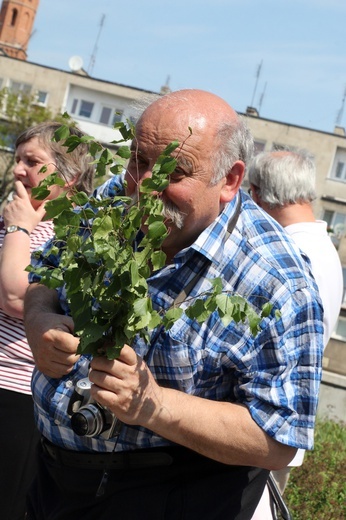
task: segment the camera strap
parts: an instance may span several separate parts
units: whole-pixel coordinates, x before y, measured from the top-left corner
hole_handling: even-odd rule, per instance
[[[202,274],[202,269],[197,273],[196,273],[190,281],[182,290],[177,296],[172,304],[171,308],[178,306],[185,301],[196,283]],[[235,211],[228,223],[224,241],[226,241],[232,233],[235,227],[240,213],[241,203],[241,196],[239,192],[237,204]],[[212,262],[208,259],[206,259],[204,268],[208,266]]]

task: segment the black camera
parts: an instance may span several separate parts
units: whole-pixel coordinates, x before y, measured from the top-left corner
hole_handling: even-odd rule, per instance
[[[120,431],[121,423],[107,408],[102,406],[91,398],[90,393],[91,383],[88,377],[78,380],[75,386],[74,391],[70,399],[67,412],[71,418],[71,426],[73,431],[80,436],[94,437],[100,435],[106,439],[118,436]]]

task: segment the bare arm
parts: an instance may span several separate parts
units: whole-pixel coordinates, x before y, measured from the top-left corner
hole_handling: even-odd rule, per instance
[[[19,231],[17,232],[5,235],[0,255],[0,306],[7,314],[19,318],[23,316],[24,297],[28,284],[28,274],[25,270],[26,266],[30,263],[30,237],[24,232]],[[4,222],[6,227],[10,225],[17,225],[27,230],[30,234],[42,219],[45,213],[43,204],[36,211],[32,206],[28,195],[23,185],[20,181],[16,181],[15,184],[16,193],[12,202],[5,206],[3,214]]]
[[[149,429],[163,437],[226,464],[255,466],[270,469],[283,468],[294,456],[296,449],[279,443],[269,436],[255,423],[246,407],[238,404],[213,401],[189,395],[179,391],[158,386],[144,361],[136,355],[132,348],[125,345],[118,360],[110,361],[104,358],[94,358],[91,364],[90,380],[94,383],[92,390],[93,397],[103,405],[108,406],[120,420],[127,424],[140,425]]]
[[[72,369],[79,357],[76,353],[79,343],[79,339],[73,335],[74,326],[72,318],[63,315],[59,303],[56,291],[49,289],[43,285],[35,284],[31,284],[27,291],[24,302],[24,322],[27,338],[29,345],[32,350],[35,362],[39,370],[49,377],[58,378],[68,374]]]

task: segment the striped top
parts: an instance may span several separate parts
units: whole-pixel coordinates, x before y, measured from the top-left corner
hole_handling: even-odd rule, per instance
[[[31,394],[31,378],[34,365],[33,357],[29,346],[26,339],[23,320],[8,316],[0,307],[0,388],[25,394]],[[40,223],[31,234],[30,249],[31,253],[53,236],[53,223],[50,221]],[[0,247],[2,247],[5,234],[4,223],[0,216]]]

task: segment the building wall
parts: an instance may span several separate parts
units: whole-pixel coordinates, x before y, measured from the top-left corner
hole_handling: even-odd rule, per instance
[[[315,202],[315,214],[317,218],[321,218],[324,209],[327,208],[335,211],[340,210],[340,203],[332,202],[322,202],[322,196],[327,195],[332,198],[344,199],[344,211],[346,214],[346,182],[338,182],[330,178],[330,176],[337,148],[346,149],[346,136],[333,133],[329,133],[269,120],[262,119],[258,117],[248,116],[246,118],[249,127],[254,137],[255,141],[264,142],[265,146],[264,150],[268,151],[272,150],[274,145],[286,146],[307,149],[315,157],[316,171],[316,179],[318,198]]]
[[[123,122],[127,118],[137,118],[139,105],[146,104],[147,100],[159,95],[158,93],[88,77],[83,71],[73,72],[64,71],[0,55],[0,88],[10,87],[14,82],[29,86],[31,95],[41,92],[46,92],[45,106],[49,107],[53,114],[68,112],[76,121],[81,129],[101,141],[107,143],[115,139],[119,139],[120,135],[115,133],[111,124],[105,125],[99,123],[101,106],[107,102],[110,107],[124,110],[122,118]],[[94,102],[94,110],[91,117],[84,117],[71,111],[74,99]]]
[[[143,104],[161,94],[128,86],[88,77],[84,71],[68,72],[0,55],[0,88],[9,87],[16,81],[17,86],[23,84],[30,88],[31,93],[46,93],[43,103],[54,113],[69,113],[83,131],[105,144],[120,138],[113,128],[111,117],[107,123],[101,123],[104,114],[103,110],[122,111],[121,119],[136,119],[138,115],[137,104]],[[317,171],[317,197],[314,208],[316,218],[324,218],[326,210],[331,215],[336,215],[345,221],[345,229],[340,228],[338,234],[334,234],[333,240],[336,245],[346,274],[346,136],[342,129],[337,129],[337,133],[329,133],[244,114],[257,144],[268,151],[276,146],[306,148],[314,155]],[[346,374],[346,297],[345,304],[342,308],[336,332],[325,351],[325,367],[334,372]],[[340,155],[341,159],[345,153],[345,178],[337,180],[332,176]],[[83,108],[83,104],[91,111],[87,114]],[[243,185],[246,187],[246,178]]]
[[[247,114],[243,114],[258,146],[262,147],[263,151],[271,151],[277,146],[306,149],[314,156],[316,167],[316,184],[317,198],[314,204],[314,214],[317,219],[324,219],[326,211],[344,216],[345,222],[344,229],[331,235],[332,239],[338,250],[339,256],[344,269],[344,277],[346,273],[346,163],[345,167],[345,179],[337,180],[331,176],[335,173],[336,165],[340,154],[346,153],[346,139],[344,129],[337,127],[334,133],[329,133],[270,120]],[[346,298],[344,298],[336,328],[325,350],[323,362],[324,369],[337,374],[346,374]],[[346,288],[346,282],[344,278],[344,287]],[[248,186],[246,178],[244,184]]]

